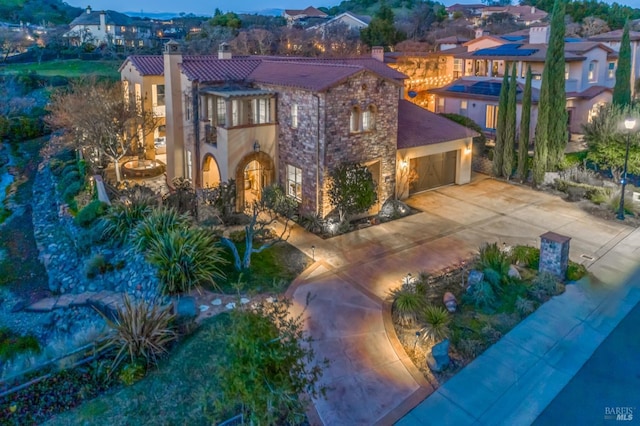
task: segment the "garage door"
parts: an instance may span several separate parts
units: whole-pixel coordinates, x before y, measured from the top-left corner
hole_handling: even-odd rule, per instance
[[[410,159],[410,164],[411,170],[417,174],[417,178],[410,186],[410,193],[414,193],[434,188],[441,186],[455,183],[456,165],[457,151],[450,151],[448,152]]]

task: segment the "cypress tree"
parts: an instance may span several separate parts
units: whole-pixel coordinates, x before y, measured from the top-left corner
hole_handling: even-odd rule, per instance
[[[631,51],[629,31],[629,22],[627,21],[624,27],[618,58],[617,68],[615,74],[615,85],[613,91],[613,97],[612,102],[613,104],[621,107],[625,107],[629,105],[631,101]]]
[[[508,69],[505,63],[505,71],[501,87],[499,98],[497,123],[496,128],[496,138],[493,159],[493,164],[492,171],[495,176],[502,176],[503,160],[506,132],[506,118],[508,106],[508,90],[509,82]]]
[[[543,180],[548,167],[555,167],[558,161],[558,157],[562,157],[567,140],[567,121],[564,73],[565,62],[564,57],[564,44],[565,26],[564,22],[565,8],[564,0],[555,0],[551,20],[549,41],[542,78],[538,111],[538,119],[535,131],[535,138],[533,172],[534,185],[539,185]]]
[[[516,127],[517,125],[516,113],[517,77],[516,64],[514,62],[512,66],[511,75],[509,86],[507,105],[505,136],[503,151],[503,163],[502,170],[505,178],[509,179],[513,171],[514,153],[514,148],[516,136]]]
[[[532,76],[530,64],[527,71],[524,91],[522,101],[522,112],[520,126],[520,132],[518,146],[518,174],[523,183],[526,181],[528,172],[528,154],[529,142],[530,122],[532,91],[531,86]]]
[[[564,161],[564,154],[568,140],[568,114],[566,108],[565,69],[565,58],[564,51],[565,43],[564,39],[565,35],[565,9],[566,5],[565,0],[556,0],[554,15],[552,22],[549,48],[553,47],[555,61],[553,63],[553,72],[551,76],[550,95],[551,106],[549,110],[548,124],[550,129],[549,134],[549,149],[547,170],[554,170]]]

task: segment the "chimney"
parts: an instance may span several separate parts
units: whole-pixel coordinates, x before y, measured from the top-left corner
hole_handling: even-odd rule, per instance
[[[224,42],[219,45],[218,54],[218,59],[223,60],[232,59],[232,52],[231,52],[229,44],[225,42]]]
[[[92,11],[91,6],[87,6],[86,11],[87,14],[90,14]]]
[[[381,46],[374,46],[371,48],[371,52],[372,58],[373,58],[381,62],[384,62],[384,48]]]
[[[106,33],[106,13],[105,11],[101,11],[100,14],[100,28],[104,30]]]
[[[533,6],[531,8],[531,14],[535,14],[536,12],[536,8],[537,7]]]
[[[488,34],[484,29],[479,28],[475,30],[475,38],[479,38]]]
[[[548,44],[549,38],[549,26],[536,26],[530,28],[529,43],[534,44]]]

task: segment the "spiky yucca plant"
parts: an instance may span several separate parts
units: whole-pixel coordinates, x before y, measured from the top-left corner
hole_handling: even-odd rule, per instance
[[[132,237],[135,246],[138,251],[142,252],[148,249],[154,240],[156,240],[169,231],[180,228],[187,228],[190,219],[187,215],[178,213],[175,209],[168,207],[160,207],[162,208],[153,209],[149,215],[145,217],[138,223],[133,231]]]
[[[219,290],[216,280],[224,276],[219,266],[226,262],[222,256],[222,250],[218,245],[214,235],[205,229],[194,228],[178,229],[171,230],[151,241],[147,254],[148,261],[157,267],[163,293],[173,294],[187,292],[205,283],[211,284]]]
[[[392,314],[395,320],[402,326],[409,326],[414,324],[417,320],[417,315],[419,311],[425,304],[424,297],[403,286],[392,291],[391,296],[393,300],[392,309]]]
[[[424,340],[431,340],[435,342],[441,341],[447,338],[449,334],[449,330],[450,316],[446,309],[440,306],[431,305],[427,305],[422,312],[422,318],[426,324],[420,331],[421,335]]]
[[[139,222],[151,212],[152,208],[147,203],[132,203],[128,204],[118,203],[113,205],[102,219],[103,233],[103,238],[109,238],[118,243],[124,242],[131,232]]]
[[[162,307],[156,304],[152,304],[146,301],[134,302],[126,295],[123,300],[123,305],[117,308],[117,313],[114,320],[100,313],[103,317],[112,331],[105,346],[113,347],[117,350],[112,367],[114,371],[127,357],[131,363],[142,361],[148,366],[157,363],[159,357],[167,351],[167,345],[177,337],[172,327],[172,323],[175,317],[168,307]]]

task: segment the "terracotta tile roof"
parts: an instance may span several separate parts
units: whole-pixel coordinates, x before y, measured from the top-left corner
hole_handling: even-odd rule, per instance
[[[567,98],[574,98],[591,99],[600,94],[607,91],[612,92],[612,89],[604,86],[593,86],[581,92],[567,92],[566,95]]]
[[[208,83],[239,81],[245,80],[260,63],[262,61],[243,59],[228,59],[224,60],[216,59],[207,59],[185,56],[180,66],[181,70],[189,80],[196,80],[202,82],[210,82]]]
[[[622,37],[623,29],[618,29],[620,30],[616,30],[589,37],[589,40],[596,41],[621,41]],[[631,41],[636,41],[640,40],[640,32],[630,31],[629,34]]]
[[[441,44],[460,44],[465,43],[469,41],[469,38],[464,37],[455,35],[439,39],[436,40],[436,43]]]
[[[164,59],[162,55],[130,55],[127,59],[121,66],[119,70],[120,71],[125,67],[128,60],[136,68],[141,75],[151,75],[160,76],[164,75]]]
[[[591,50],[598,47],[604,50],[608,53],[614,52],[610,48],[604,45],[599,42],[591,41],[583,41],[581,42],[573,42],[565,43],[565,52],[571,52],[581,54]]]
[[[478,136],[478,134],[470,129],[454,122],[440,115],[432,113],[427,110],[408,101],[404,100],[399,101],[398,121],[397,144],[398,149],[408,148],[445,142]]]
[[[319,91],[323,91],[353,75],[366,70],[362,67],[350,65],[319,63],[272,61],[261,61],[258,65],[248,77],[248,80],[260,83],[290,87],[295,87],[308,90]]]

